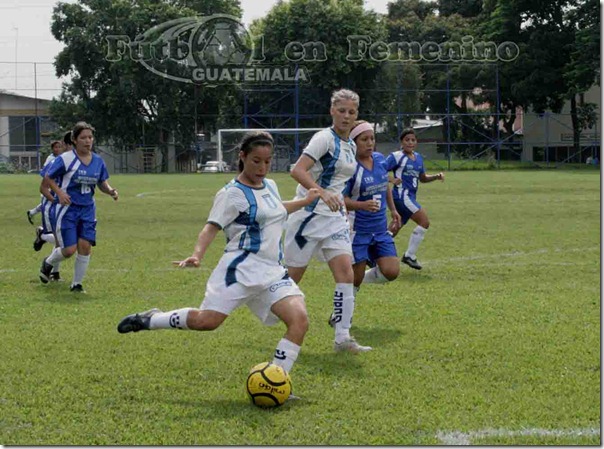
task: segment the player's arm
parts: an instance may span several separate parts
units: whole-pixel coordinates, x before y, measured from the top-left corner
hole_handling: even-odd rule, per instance
[[[348,197],[344,197],[344,201],[347,210],[363,210],[371,212],[376,212],[380,210],[378,201],[371,199],[372,200],[361,201],[353,200]]]
[[[118,191],[110,186],[106,180],[104,180],[98,184],[99,189],[104,193],[109,195],[116,201],[118,200],[119,196]]]
[[[313,189],[317,189],[319,193],[319,197],[323,200],[332,211],[338,211],[342,205],[338,194],[328,192],[319,186],[312,178],[309,172],[316,162],[313,158],[306,154],[302,154],[291,171],[291,176],[300,184],[308,190]]]
[[[391,215],[392,219],[391,226],[396,227],[396,229],[400,229],[402,222],[401,218],[398,212],[397,212],[392,193],[392,189],[388,186],[386,196],[388,209],[390,210]]]
[[[295,212],[300,209],[309,205],[314,201],[319,198],[319,191],[315,188],[309,189],[305,198],[303,199],[288,201],[283,201],[282,203],[286,210],[288,214]]]
[[[42,184],[40,188],[41,193],[47,198],[53,201],[52,196],[48,196],[42,191],[50,189],[56,193],[58,200],[61,205],[68,205],[71,203],[70,196],[65,192],[56,184],[54,180],[50,178],[48,172],[42,180]]]
[[[221,229],[218,224],[208,222],[200,232],[192,255],[186,259],[181,261],[174,261],[173,264],[182,268],[187,267],[199,267],[200,263],[204,256],[208,248],[215,238],[218,233]]]
[[[434,182],[432,181],[439,180],[444,181],[445,177],[443,172],[439,172],[438,174],[433,175],[429,175],[423,172],[419,174],[419,178],[420,182],[425,183]]]
[[[39,189],[40,193],[52,203],[54,200],[54,198],[49,187],[45,187],[44,178],[42,178]]]

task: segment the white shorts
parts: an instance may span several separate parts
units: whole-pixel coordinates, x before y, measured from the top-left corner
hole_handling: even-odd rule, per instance
[[[225,272],[220,263],[207,282],[205,297],[200,307],[201,310],[213,310],[228,315],[237,308],[245,304],[259,319],[264,325],[273,325],[280,321],[278,317],[271,312],[272,305],[289,296],[305,296],[294,281],[286,275],[286,270],[282,267],[284,277],[274,281],[268,285],[259,285],[255,287],[249,287],[237,282],[227,285],[225,281]]]
[[[350,227],[347,217],[342,215],[332,216],[320,215],[304,210],[300,210],[290,215],[287,221],[287,226],[285,236],[284,261],[287,267],[307,267],[313,255],[322,261],[328,261],[334,257],[343,254],[349,255],[352,259],[352,248],[350,234]]]

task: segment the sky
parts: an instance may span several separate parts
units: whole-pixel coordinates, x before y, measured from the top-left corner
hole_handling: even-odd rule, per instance
[[[62,44],[55,40],[50,31],[50,24],[53,8],[59,0],[3,0],[0,4],[0,89],[27,96],[49,99],[59,94],[62,81],[55,76],[52,64],[54,58],[61,50]],[[248,25],[255,19],[263,16],[278,0],[240,0],[243,11],[243,22]],[[377,12],[386,13],[388,0],[365,0],[366,9],[371,9]],[[75,3],[77,0],[61,0],[67,3]]]

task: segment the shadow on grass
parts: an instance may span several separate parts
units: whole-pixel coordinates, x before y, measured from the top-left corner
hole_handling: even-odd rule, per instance
[[[41,294],[40,300],[49,302],[50,303],[70,303],[68,304],[87,302],[96,300],[96,296],[88,292],[86,293],[81,293],[71,292],[69,282],[64,281],[62,282],[53,282],[46,284],[39,283],[39,290]]]
[[[391,328],[369,327],[354,327],[353,325],[352,333],[361,344],[372,346],[374,349],[387,346],[391,343],[400,339],[403,333],[400,329]]]

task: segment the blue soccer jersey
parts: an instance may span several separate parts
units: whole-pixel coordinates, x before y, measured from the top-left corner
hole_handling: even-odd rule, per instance
[[[394,177],[402,180],[402,183],[393,189],[393,196],[395,200],[401,200],[405,191],[410,195],[415,197],[418,188],[420,175],[425,172],[422,155],[416,152],[413,153],[415,160],[413,160],[401,150],[399,150],[389,155],[386,159],[386,166],[388,171],[394,171]]]
[[[375,152],[372,154],[373,162],[373,169],[369,170],[358,162],[355,172],[352,177],[347,183],[344,193],[347,196],[356,201],[376,200],[380,202],[380,210],[376,212],[361,210],[349,211],[349,218],[352,230],[361,233],[372,233],[385,232],[387,229],[387,218],[386,214],[388,182],[388,170],[386,166],[386,158],[380,153]]]
[[[90,164],[86,165],[78,158],[76,151],[72,150],[57,157],[49,167],[46,173],[51,179],[58,179],[57,185],[70,196],[72,204],[80,206],[89,206],[94,204],[94,194],[96,185],[108,179],[109,175],[103,159],[93,152]]]

